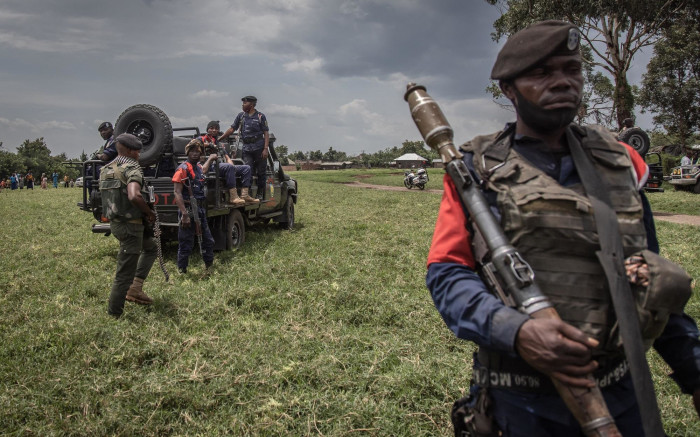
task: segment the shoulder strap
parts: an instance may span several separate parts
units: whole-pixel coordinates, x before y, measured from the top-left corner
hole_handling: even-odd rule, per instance
[[[661,421],[655,393],[641,337],[636,306],[624,267],[624,254],[617,216],[613,209],[609,191],[601,182],[599,175],[576,135],[572,132],[572,128],[566,128],[566,137],[575,165],[593,207],[596,226],[601,248],[596,254],[606,275],[623,343],[625,353],[630,366],[631,375],[639,408],[642,413],[642,423],[645,436],[665,436]]]

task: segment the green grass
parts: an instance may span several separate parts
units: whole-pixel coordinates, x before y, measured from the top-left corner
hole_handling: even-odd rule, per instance
[[[77,209],[78,189],[0,192],[1,253],[0,274],[0,431],[4,435],[285,435],[450,436],[450,404],[468,389],[473,345],[454,338],[440,318],[424,285],[425,261],[440,200],[440,194],[391,192],[353,188],[337,183],[355,180],[354,175],[372,175],[364,182],[403,180],[386,170],[295,173],[300,187],[296,229],[289,233],[273,226],[249,228],[242,251],[216,253],[214,276],[201,280],[203,265],[198,255],[193,256],[189,275],[177,275],[175,265],[176,244],[167,245],[165,255],[173,283],[165,283],[156,263],[144,288],[157,302],[150,308],[127,303],[124,316],[116,321],[106,315],[106,302],[115,267],[117,240],[90,233],[91,216]],[[680,394],[663,363],[651,354],[666,430],[672,436],[700,435],[700,426],[689,398]],[[684,266],[697,279],[700,275],[696,227],[657,223],[664,253]],[[429,188],[441,188],[441,170],[431,170]],[[687,312],[700,317],[699,297],[693,296]]]
[[[651,204],[654,211],[681,214],[696,215],[700,215],[700,195],[686,191],[676,191],[671,183],[665,182],[663,184],[664,192],[650,192],[646,194]]]

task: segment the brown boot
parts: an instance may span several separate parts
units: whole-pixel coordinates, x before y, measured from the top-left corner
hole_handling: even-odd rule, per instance
[[[245,187],[243,187],[241,193],[241,198],[244,200],[245,204],[256,204],[260,203],[260,200],[252,197],[249,194],[249,188]]]
[[[238,196],[237,190],[236,188],[233,188],[229,189],[229,200],[228,204],[236,207],[244,205],[246,201]]]
[[[140,304],[149,305],[153,303],[153,299],[146,295],[142,290],[144,279],[138,278],[134,278],[133,282],[127,292],[126,300]]]

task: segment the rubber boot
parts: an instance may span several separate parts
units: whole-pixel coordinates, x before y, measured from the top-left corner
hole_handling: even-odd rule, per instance
[[[153,299],[146,295],[142,290],[144,279],[138,278],[134,278],[132,283],[130,287],[127,292],[126,300],[140,304],[149,305],[153,303]]]
[[[239,197],[238,193],[236,188],[230,188],[229,191],[229,200],[228,204],[236,207],[241,206],[247,203],[245,200]]]
[[[249,188],[245,187],[243,189],[242,187],[241,198],[244,200],[245,204],[256,204],[260,203],[260,200],[252,197],[249,194]]]

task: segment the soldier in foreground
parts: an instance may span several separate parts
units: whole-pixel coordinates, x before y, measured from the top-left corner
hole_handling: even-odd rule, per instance
[[[154,301],[142,291],[143,284],[149,273],[157,255],[157,248],[153,238],[144,234],[145,229],[144,220],[149,224],[155,223],[155,214],[145,201],[142,191],[144,187],[143,175],[138,160],[142,146],[138,138],[130,134],[121,134],[116,139],[117,157],[102,168],[99,185],[105,215],[110,221],[111,232],[119,241],[120,245],[117,260],[117,270],[109,298],[108,313],[117,318],[122,315],[125,299],[139,304],[149,305]]]
[[[451,178],[445,176],[445,189],[428,259],[427,283],[436,306],[446,324],[459,337],[480,345],[474,360],[470,426],[478,428],[478,435],[537,436],[582,435],[582,429],[553,387],[552,379],[573,387],[600,387],[610,413],[622,435],[643,435],[642,418],[629,369],[643,363],[627,363],[619,331],[624,316],[616,315],[608,273],[598,257],[608,244],[601,235],[605,228],[616,228],[626,257],[645,248],[658,252],[652,214],[641,190],[649,173],[645,162],[631,147],[617,143],[607,131],[572,124],[580,105],[583,84],[578,29],[567,22],[547,21],[527,28],[510,37],[499,54],[491,74],[516,109],[517,120],[500,132],[476,138],[462,146],[463,161],[481,188],[511,244],[532,264],[536,282],[564,320],[532,318],[503,303],[488,289],[476,271],[487,255],[474,235],[474,225]],[[684,393],[691,394],[700,413],[700,343],[696,323],[681,310],[688,296],[678,296],[674,287],[660,291],[650,286],[659,279],[637,267],[634,291],[648,297],[640,315],[667,313],[658,319],[647,317],[640,326],[645,346],[651,343],[673,370],[672,376]],[[592,208],[601,203],[591,193],[609,192],[607,206]],[[604,208],[610,213],[603,222],[597,212]],[[645,417],[659,413],[645,410]]]
[[[178,207],[178,217],[180,224],[178,232],[178,250],[177,261],[178,271],[183,274],[187,272],[189,257],[193,249],[195,236],[199,238],[200,251],[207,270],[212,266],[214,258],[213,250],[215,241],[209,229],[205,209],[202,205],[206,202],[204,189],[205,175],[213,161],[217,158],[216,152],[209,155],[203,166],[199,161],[204,149],[201,139],[195,138],[188,143],[185,149],[188,160],[178,166],[172,179],[174,186],[175,201]]]

